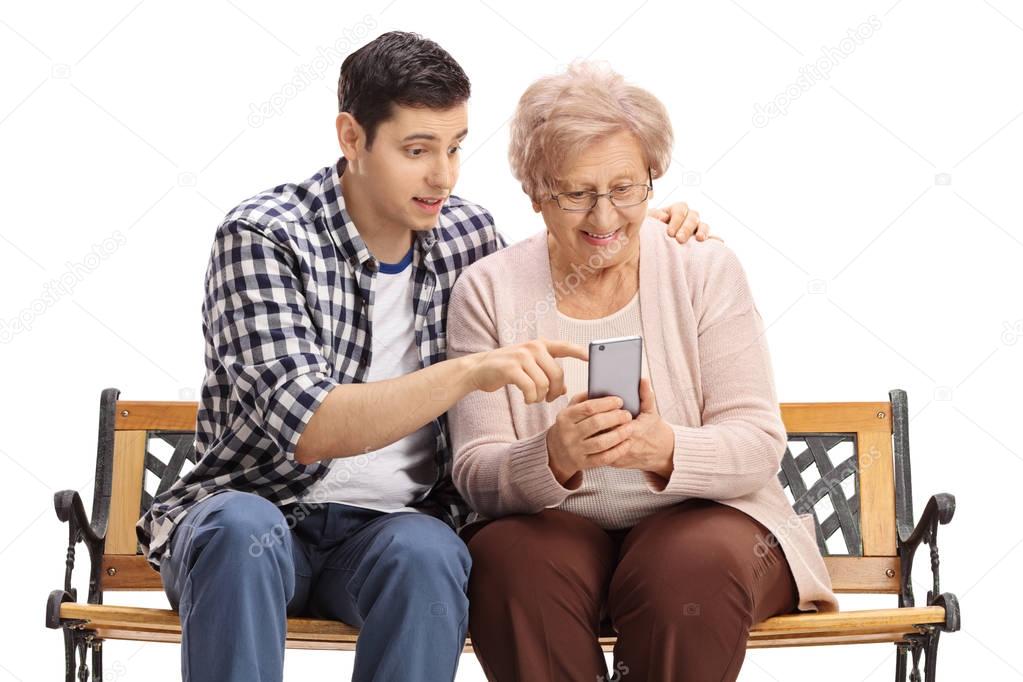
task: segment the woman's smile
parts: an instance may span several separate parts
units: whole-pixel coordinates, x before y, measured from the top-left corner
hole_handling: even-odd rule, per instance
[[[622,229],[618,228],[611,232],[602,233],[580,230],[583,240],[587,243],[594,246],[605,246],[617,240],[622,233]]]

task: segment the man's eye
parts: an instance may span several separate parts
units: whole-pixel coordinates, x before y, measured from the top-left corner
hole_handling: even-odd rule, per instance
[[[410,156],[415,157],[420,156],[425,153],[426,150],[421,148],[414,148],[412,149],[408,149],[407,151]]]
[[[612,192],[617,195],[623,195],[629,193],[632,187],[631,185],[624,185],[626,186],[621,186],[613,188]]]
[[[449,148],[449,154],[455,154],[462,150],[462,146],[456,146]]]

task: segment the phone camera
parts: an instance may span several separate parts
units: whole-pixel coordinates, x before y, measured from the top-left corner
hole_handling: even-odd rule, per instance
[[[599,345],[598,348],[599,351],[601,351],[605,350],[605,346],[603,345]]]

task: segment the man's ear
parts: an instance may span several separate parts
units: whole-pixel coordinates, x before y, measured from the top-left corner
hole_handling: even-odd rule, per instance
[[[337,115],[335,123],[339,145],[343,156],[350,161],[354,161],[359,158],[360,150],[364,148],[365,133],[362,127],[350,113],[341,112]]]

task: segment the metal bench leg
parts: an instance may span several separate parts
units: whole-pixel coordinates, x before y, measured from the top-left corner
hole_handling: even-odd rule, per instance
[[[98,639],[92,639],[92,664],[93,682],[102,682],[103,675],[102,652],[103,641]]]
[[[895,666],[895,679],[900,682],[899,674],[905,670],[905,646],[913,656],[913,670],[909,671],[909,682],[921,682],[920,671],[920,655],[924,654],[924,682],[935,682],[938,677],[938,639],[941,635],[941,631],[937,628],[930,628],[926,634],[914,635],[909,635],[909,642],[899,646],[899,651]]]
[[[909,674],[909,682],[936,682],[936,675],[937,653],[941,630],[937,628],[932,628],[925,633],[908,636],[909,641],[905,644],[898,644],[896,675],[897,682],[903,682],[905,678],[906,658],[905,654],[907,650],[912,654],[912,668]],[[920,661],[922,654],[924,658],[924,675],[921,679],[920,666]]]
[[[939,638],[941,631],[935,628],[930,634],[927,640],[926,647],[925,674],[925,678],[926,682],[935,682],[936,678],[936,667]]]
[[[102,682],[103,671],[102,654],[103,641],[97,638],[91,633],[72,627],[63,627],[63,635],[65,647],[65,682]],[[92,668],[88,667],[90,655]]]
[[[910,682],[921,682],[919,667],[919,662],[923,648],[921,643],[918,638],[914,637],[912,640],[911,650],[912,660],[912,669],[910,673]]]
[[[77,631],[74,636],[75,638],[75,645],[78,661],[78,668],[77,672],[78,682],[89,682],[89,670],[87,662],[87,655],[88,645],[86,640],[86,636]]]
[[[75,682],[75,677],[76,645],[74,636],[71,630],[64,628],[62,634],[63,634],[65,653],[65,682]]]
[[[897,643],[896,646],[897,650],[896,659],[896,669],[895,678],[896,682],[906,682],[907,676],[907,653],[909,650],[909,645],[902,643]]]

